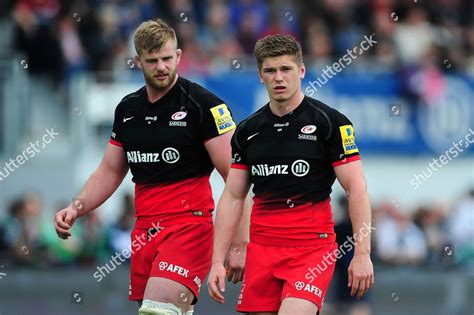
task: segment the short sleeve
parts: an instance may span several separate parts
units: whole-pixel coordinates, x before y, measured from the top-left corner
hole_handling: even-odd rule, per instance
[[[238,126],[231,140],[232,154],[232,160],[231,167],[238,169],[249,170],[250,168],[247,158],[245,145],[244,145],[242,137],[243,134],[241,126]]]
[[[121,135],[120,120],[121,119],[119,114],[118,111],[118,105],[115,111],[113,126],[111,136],[109,142],[110,143],[113,145],[117,146],[122,147]]]
[[[232,114],[230,110],[226,104],[216,96],[210,93],[209,93],[206,98],[205,106],[203,108],[203,120],[201,128],[201,134],[203,140],[207,140],[218,136],[234,129],[235,129],[236,125],[233,119]]]
[[[329,114],[330,124],[330,134],[325,142],[325,146],[328,157],[331,164],[334,167],[360,159],[359,151],[355,141],[355,132],[351,121],[345,116],[337,111],[335,111]]]

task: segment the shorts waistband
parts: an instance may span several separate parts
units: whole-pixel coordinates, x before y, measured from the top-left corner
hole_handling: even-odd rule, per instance
[[[155,219],[151,218],[137,218],[135,225],[135,229],[147,229],[152,228],[172,226],[177,224],[198,222],[207,223],[213,223],[212,209],[207,210],[191,210],[183,213],[175,214],[177,215],[172,217],[166,218],[159,218]]]
[[[275,236],[270,237],[266,235],[261,235],[250,233],[250,242],[258,243],[262,245],[282,247],[290,247],[313,246],[318,246],[322,245],[336,242],[336,237],[335,233],[316,233],[315,238],[311,239],[291,239]]]

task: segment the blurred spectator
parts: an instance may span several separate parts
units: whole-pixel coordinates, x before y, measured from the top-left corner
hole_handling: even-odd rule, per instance
[[[55,266],[63,266],[76,264],[75,263],[81,252],[81,240],[78,235],[80,228],[79,224],[74,225],[71,229],[72,236],[66,241],[59,238],[51,224],[43,224],[42,234],[42,238],[48,250],[47,253],[48,264]],[[61,202],[55,207],[56,211],[64,208],[69,204],[66,202]]]
[[[269,24],[268,20],[269,14],[268,6],[263,1],[259,0],[254,1],[250,0],[233,0],[230,5],[232,26],[237,30],[236,36],[245,53],[249,54],[253,53],[255,43],[259,35],[263,33],[267,29]]]
[[[385,215],[376,222],[376,230],[375,232],[377,251],[380,260],[386,263],[396,265],[418,265],[424,262],[428,254],[428,250],[426,241],[422,231],[413,223],[408,215],[399,211],[394,205],[388,204],[383,207],[385,211]]]
[[[22,52],[25,56],[28,64],[28,70],[33,75],[41,77],[44,76],[58,83],[61,78],[63,62],[63,57],[57,35],[56,26],[54,18],[59,8],[57,2],[52,1],[20,1],[16,6],[13,13],[14,24],[13,46],[15,50]]]
[[[308,70],[318,73],[327,65],[331,63],[331,58],[333,50],[333,45],[329,33],[329,31],[324,23],[321,19],[314,19],[306,25],[305,35],[303,43],[302,43],[309,56],[309,60],[307,62]]]
[[[132,194],[125,194],[123,198],[123,203],[122,210],[119,217],[118,221],[108,229],[107,236],[107,241],[111,250],[114,254],[117,253],[122,253],[122,251],[126,249],[130,250],[131,242],[130,236],[134,226],[135,220],[135,216],[134,199]]]
[[[40,230],[42,207],[40,196],[36,193],[30,192],[12,202],[9,208],[9,212],[5,222],[5,240],[9,253],[15,264],[24,265],[37,265],[41,262],[40,257],[43,250],[43,245],[40,236]]]
[[[398,55],[400,56],[400,60],[405,64],[416,64],[422,61],[423,58],[427,53],[431,46],[435,43],[436,35],[435,28],[429,23],[426,12],[421,6],[415,6],[410,8],[405,21],[399,21],[394,32],[394,39]]]
[[[59,22],[59,41],[64,55],[65,61],[66,73],[66,77],[72,77],[75,73],[83,71],[86,69],[86,62],[83,48],[80,41],[79,36],[77,29],[77,23],[75,23],[68,17],[63,17]]]
[[[440,255],[444,244],[446,244],[447,239],[446,232],[446,216],[442,208],[440,206],[431,208],[426,206],[420,206],[415,212],[414,222],[423,232],[425,236],[428,248],[428,262],[435,264],[440,262]]]
[[[459,201],[455,206],[449,221],[449,234],[452,240],[454,246],[453,250],[456,261],[460,264],[469,264],[474,267],[474,188],[469,191],[468,195]]]
[[[106,252],[107,244],[106,232],[97,214],[99,209],[96,210],[87,214],[79,223],[80,229],[77,236],[80,238],[81,248],[78,259],[78,263],[85,266],[92,266],[97,264],[101,260],[105,259],[108,253]]]
[[[354,250],[352,249],[346,252],[346,254],[336,261],[335,275],[336,293],[336,299],[335,303],[336,313],[341,315],[345,314],[352,315],[369,315],[371,314],[368,302],[370,295],[365,294],[361,300],[357,300],[350,295],[351,290],[348,286],[348,269],[354,254]],[[338,209],[340,210],[340,221],[335,226],[336,238],[339,248],[347,249],[342,245],[349,239],[353,238],[353,233],[352,224],[349,215],[348,201],[345,195],[341,195],[337,200]]]

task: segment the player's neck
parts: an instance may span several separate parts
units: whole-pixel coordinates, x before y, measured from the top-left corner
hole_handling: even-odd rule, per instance
[[[270,108],[273,114],[274,114],[281,117],[295,110],[302,102],[304,98],[304,95],[300,89],[294,96],[287,100],[283,102],[279,102],[272,100],[270,102]]]
[[[157,101],[166,95],[173,87],[176,83],[178,79],[178,74],[176,74],[174,79],[172,83],[164,89],[160,90],[155,89],[150,86],[146,83],[146,88],[148,100],[151,104]]]

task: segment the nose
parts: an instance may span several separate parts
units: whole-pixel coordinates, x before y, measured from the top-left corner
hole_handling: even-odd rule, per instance
[[[166,66],[165,62],[161,59],[158,59],[158,61],[156,65],[156,70],[160,71],[161,72],[166,70]]]
[[[277,70],[275,76],[275,81],[278,82],[283,82],[283,75],[281,71]]]

